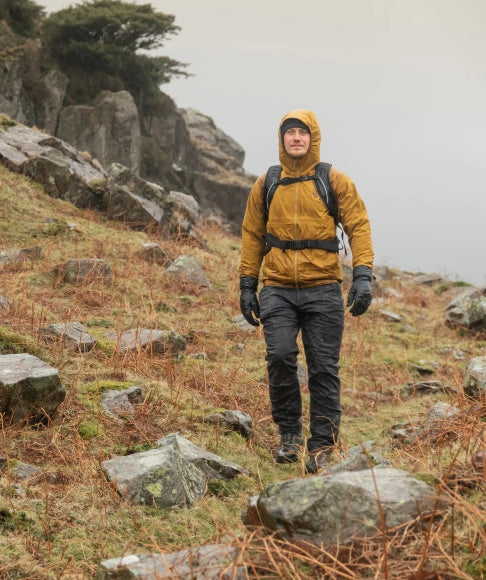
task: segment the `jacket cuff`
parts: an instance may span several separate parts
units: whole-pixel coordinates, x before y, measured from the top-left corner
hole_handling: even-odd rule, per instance
[[[254,292],[256,292],[258,287],[258,279],[250,276],[241,276],[240,279],[240,290],[250,290]]]
[[[370,281],[373,279],[372,269],[366,266],[361,265],[353,268],[353,280],[356,280],[358,278],[365,278]]]

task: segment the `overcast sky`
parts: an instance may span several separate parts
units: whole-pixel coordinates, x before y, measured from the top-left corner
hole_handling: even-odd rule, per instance
[[[192,78],[176,80],[162,87],[180,107],[192,107],[212,117],[217,125],[242,145],[246,152],[245,169],[259,175],[277,161],[277,127],[282,116],[292,108],[311,108],[319,119],[323,136],[321,157],[352,177],[368,208],[372,224],[377,263],[414,271],[433,272],[486,285],[486,3],[482,0],[283,0],[247,0],[238,3],[225,0],[136,0],[139,4],[150,3],[156,10],[174,15],[182,31],[168,40],[163,53],[188,64]],[[71,0],[36,0],[50,12],[78,3]]]

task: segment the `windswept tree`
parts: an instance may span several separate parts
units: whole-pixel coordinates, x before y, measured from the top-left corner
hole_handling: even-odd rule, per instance
[[[43,8],[31,0],[0,0],[0,20],[4,20],[12,30],[20,36],[31,37],[35,36],[40,21],[44,13]]]
[[[187,65],[164,56],[153,56],[149,53],[162,47],[166,38],[178,32],[180,28],[174,24],[174,16],[154,11],[150,4],[139,5],[121,0],[91,0],[51,14],[46,20],[43,27],[43,39],[51,54],[71,80],[70,97],[76,101],[90,100],[102,89],[116,90],[128,89],[140,106],[143,97],[153,95],[160,85],[168,82],[173,76],[189,76],[184,69]]]

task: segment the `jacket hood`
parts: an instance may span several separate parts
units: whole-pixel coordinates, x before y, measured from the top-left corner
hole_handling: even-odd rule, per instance
[[[282,119],[279,126],[278,136],[279,144],[279,158],[284,172],[291,176],[297,176],[309,173],[320,161],[320,153],[321,135],[319,125],[316,117],[313,112],[306,110],[293,110],[286,114]],[[303,158],[297,159],[292,158],[284,149],[281,133],[281,128],[284,121],[291,118],[297,118],[310,128],[311,136],[310,146],[307,153]]]

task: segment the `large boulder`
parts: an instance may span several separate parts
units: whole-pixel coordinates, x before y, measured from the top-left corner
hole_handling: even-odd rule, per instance
[[[480,397],[486,395],[486,356],[480,356],[472,359],[468,362],[466,369],[466,374],[464,382],[464,390],[465,394],[471,397]]]
[[[138,110],[133,98],[128,91],[113,92],[103,91],[98,96],[92,105],[74,105],[63,108],[60,114],[56,136],[66,141],[81,151],[87,151],[99,161],[103,167],[109,167],[112,163],[116,162],[124,165],[133,171],[138,172],[140,168],[141,138]]]
[[[160,448],[126,456],[116,457],[102,462],[101,466],[107,478],[114,483],[119,494],[134,503],[160,507],[191,507],[205,494],[207,481],[206,474],[171,448]]]
[[[65,398],[66,392],[62,384],[57,370],[35,356],[28,354],[9,354],[0,356],[0,413],[4,413],[14,422],[19,422],[27,419],[42,420],[53,414]]]
[[[348,472],[342,472],[302,479],[295,479],[271,484],[256,498],[250,500],[244,519],[247,524],[261,524],[271,531],[295,538],[328,545],[349,544],[356,538],[373,536],[420,518],[426,518],[446,506],[445,500],[438,498],[433,488],[404,471],[391,468]]]
[[[245,151],[236,141],[216,126],[212,118],[192,108],[178,109],[183,118],[191,140],[205,162],[207,169],[211,172],[217,171],[217,166],[221,166],[232,171],[240,171],[245,157]]]
[[[446,321],[447,326],[452,328],[463,327],[478,330],[486,330],[486,287],[481,288],[469,288],[457,297],[447,306]]]

